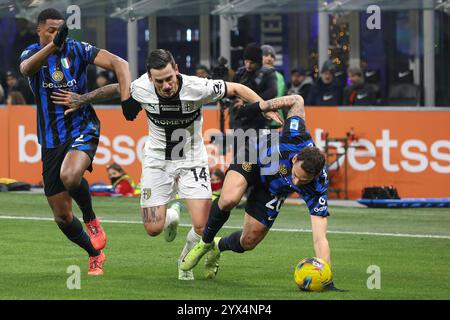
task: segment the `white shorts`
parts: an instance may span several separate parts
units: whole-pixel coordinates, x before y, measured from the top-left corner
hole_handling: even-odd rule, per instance
[[[140,203],[142,208],[151,207],[168,204],[171,200],[175,199],[177,192],[180,199],[211,199],[212,197],[209,169],[207,163],[187,163],[180,160],[175,161],[151,159],[146,158],[143,163],[143,167],[141,179],[141,199]]]

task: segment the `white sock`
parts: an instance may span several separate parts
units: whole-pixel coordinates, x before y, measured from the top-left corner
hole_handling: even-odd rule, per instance
[[[164,227],[164,229],[167,228],[168,225],[173,222],[173,221],[178,219],[178,213],[175,209],[169,208],[166,211],[166,217]]]
[[[196,244],[200,241],[201,237],[201,235],[198,235],[195,231],[193,227],[192,227],[188,233],[186,239],[186,243],[183,249],[179,258],[179,261],[181,261]]]

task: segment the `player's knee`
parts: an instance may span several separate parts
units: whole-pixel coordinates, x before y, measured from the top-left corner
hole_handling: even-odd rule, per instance
[[[218,204],[220,209],[224,211],[230,211],[238,204],[240,200],[228,195],[222,194],[219,199],[219,200]]]
[[[81,178],[74,172],[73,171],[65,170],[60,173],[60,178],[64,186],[68,191],[73,190],[78,188],[81,182]]]
[[[144,227],[147,233],[150,237],[154,237],[159,235],[162,232],[163,228],[161,228],[154,224],[144,224]]]

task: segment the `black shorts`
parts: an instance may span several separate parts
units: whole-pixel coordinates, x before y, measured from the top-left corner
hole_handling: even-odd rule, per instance
[[[61,167],[67,153],[76,150],[83,151],[89,156],[91,163],[88,169],[92,173],[92,162],[96,152],[99,141],[98,136],[83,135],[78,138],[69,140],[63,144],[55,148],[42,148],[42,157],[43,169],[42,173],[44,185],[44,191],[46,196],[49,197],[64,191],[66,190],[60,178],[60,173]]]
[[[249,194],[247,200],[245,209],[248,214],[269,228],[271,228],[277,216],[286,197],[282,197],[273,195],[265,188],[261,181],[260,174],[260,168],[257,164],[246,161],[242,163],[237,163],[237,158],[235,157],[233,162],[228,169],[240,173],[245,179],[247,181]],[[248,145],[244,148],[242,148],[239,152],[248,153]],[[241,160],[243,154],[241,153]]]

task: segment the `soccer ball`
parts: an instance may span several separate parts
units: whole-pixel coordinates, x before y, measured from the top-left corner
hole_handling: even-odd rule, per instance
[[[298,287],[303,291],[313,291],[318,292],[322,291],[331,283],[333,279],[331,270],[328,264],[323,260],[319,258],[313,257],[315,258],[308,258],[301,260],[298,264],[295,269],[294,276],[295,281]]]

